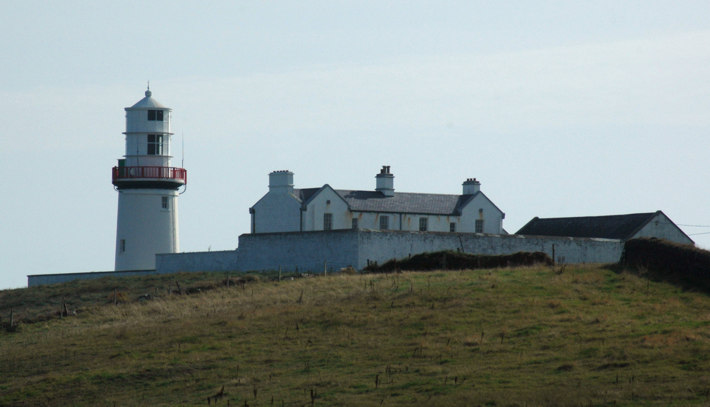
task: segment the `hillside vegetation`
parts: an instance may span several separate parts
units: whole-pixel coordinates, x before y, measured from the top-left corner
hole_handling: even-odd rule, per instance
[[[596,266],[540,267],[527,268],[344,275],[277,281],[245,279],[226,287],[224,275],[208,274],[88,281],[0,292],[0,317],[7,328],[10,307],[25,320],[14,332],[0,331],[0,405],[66,406],[205,405],[223,389],[222,397],[209,402],[233,406],[432,405],[532,406],[537,405],[708,405],[710,400],[710,302],[707,295]],[[77,316],[47,318],[65,303]],[[168,293],[177,290],[176,278],[184,294]]]

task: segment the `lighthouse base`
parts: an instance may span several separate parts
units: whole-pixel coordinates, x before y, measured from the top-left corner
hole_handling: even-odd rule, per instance
[[[179,252],[178,227],[178,191],[163,189],[119,189],[116,243],[115,271],[134,270],[144,270],[155,269],[155,255],[159,253],[175,253]]]

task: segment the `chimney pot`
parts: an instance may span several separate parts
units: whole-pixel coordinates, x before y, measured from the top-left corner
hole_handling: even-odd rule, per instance
[[[479,192],[480,190],[480,182],[475,178],[467,178],[465,182],[461,185],[463,185],[463,195],[471,195]]]
[[[379,174],[376,175],[376,191],[380,192],[386,196],[394,196],[394,190],[393,181],[394,177],[390,171],[390,166],[383,165],[381,169]]]
[[[279,170],[269,173],[269,192],[289,193],[293,193],[294,189],[293,180],[293,173],[288,170]]]

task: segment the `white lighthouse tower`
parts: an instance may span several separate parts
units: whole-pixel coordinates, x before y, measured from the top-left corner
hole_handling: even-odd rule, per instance
[[[126,108],[125,154],[123,159],[118,159],[118,166],[113,168],[112,182],[119,195],[118,208],[115,263],[115,270],[144,270],[155,269],[155,254],[160,253],[174,253],[179,251],[178,222],[178,189],[186,184],[187,175],[185,169],[170,166],[170,143],[172,134],[170,123],[171,110],[152,98],[152,94],[149,88],[145,93],[145,97],[132,106]]]

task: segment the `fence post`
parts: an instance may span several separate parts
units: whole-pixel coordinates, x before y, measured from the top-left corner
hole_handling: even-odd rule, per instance
[[[552,244],[552,259],[553,267],[556,263],[555,256],[555,244]]]

